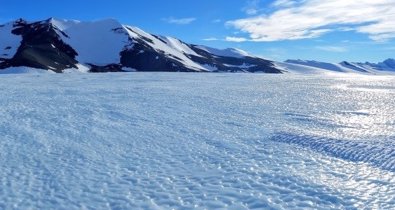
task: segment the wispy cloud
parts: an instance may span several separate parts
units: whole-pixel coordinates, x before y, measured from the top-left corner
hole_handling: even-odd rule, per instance
[[[185,25],[190,24],[195,21],[197,20],[197,19],[193,17],[185,18],[179,18],[169,17],[167,18],[163,18],[162,20],[168,23],[172,24]]]
[[[243,42],[248,41],[246,38],[242,37],[231,37],[229,36],[225,38],[225,41],[234,42]]]
[[[299,2],[295,0],[276,0],[272,5],[276,7],[290,7],[295,5]]]
[[[269,15],[263,15],[242,19],[227,22],[227,24],[249,34],[248,40],[257,41],[268,41],[291,40],[314,38],[320,37],[324,34],[336,31],[353,31],[366,34],[373,40],[378,41],[383,41],[395,38],[395,0],[361,0],[357,1],[345,0],[277,0],[272,4],[276,11]]]
[[[319,50],[330,52],[335,52],[339,53],[346,52],[349,50],[347,48],[338,46],[316,46],[315,48]]]
[[[210,37],[208,38],[204,38],[203,41],[219,41],[220,39],[214,37]]]
[[[221,23],[223,21],[220,19],[216,19],[212,20],[212,23]]]
[[[222,38],[210,37],[202,39],[204,41],[217,41],[234,42],[242,42],[249,41],[245,38],[241,37],[230,36],[229,36]]]

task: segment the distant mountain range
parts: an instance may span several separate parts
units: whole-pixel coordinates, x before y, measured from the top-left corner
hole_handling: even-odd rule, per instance
[[[371,73],[375,74],[384,72],[395,71],[395,59],[389,59],[377,64],[371,63],[362,63],[342,62],[337,64],[314,61],[294,60],[288,60],[284,62],[276,62],[251,55],[241,50],[232,48],[226,49],[217,49],[200,45],[189,44],[175,38],[150,34],[136,27],[124,25],[113,19],[90,22],[84,22],[73,20],[64,20],[51,18],[43,21],[30,22],[22,19],[0,25],[0,73],[20,73],[45,70],[51,72],[61,73],[66,72],[113,72],[146,71],[193,72],[227,72],[302,73],[340,72]]]
[[[366,63],[348,62],[344,61],[340,63],[329,63],[316,61],[306,60],[288,60],[282,63],[277,63],[277,67],[285,71],[304,73],[309,73],[332,72],[355,73],[377,74],[384,73],[395,72],[395,59],[388,59],[384,61],[378,63],[374,63],[364,62]]]
[[[83,22],[72,20],[62,20],[50,18],[46,20],[35,22],[30,22],[20,19],[0,26],[0,71],[16,67],[28,67],[53,71],[59,73],[70,71],[99,72],[144,71],[198,72],[211,72],[215,71],[234,72],[251,72],[282,73],[282,70],[276,68],[274,62],[251,55],[241,50],[235,49],[226,49],[222,50],[198,45],[188,44],[175,38],[150,34],[136,27],[121,24],[117,21],[112,19],[93,22]]]

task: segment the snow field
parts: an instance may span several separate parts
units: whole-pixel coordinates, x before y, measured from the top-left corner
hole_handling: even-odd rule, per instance
[[[346,77],[244,74],[145,73],[118,73],[114,74],[56,74],[2,75],[0,85],[2,96],[0,103],[0,188],[0,209],[235,209],[359,209],[363,208],[392,209],[395,205],[395,178],[393,168],[388,168],[380,163],[393,161],[393,155],[373,155],[369,158],[355,159],[346,157],[355,153],[355,149],[336,151],[338,147],[353,143],[379,149],[384,148],[390,149],[394,146],[395,120],[392,105],[394,101],[394,77]],[[369,157],[369,150],[359,150],[360,157]]]

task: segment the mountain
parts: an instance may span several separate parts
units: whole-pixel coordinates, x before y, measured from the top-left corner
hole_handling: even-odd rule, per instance
[[[388,59],[384,61],[377,63],[371,63],[367,62],[363,63],[355,62],[350,62],[344,61],[340,63],[331,63],[309,60],[288,60],[281,62],[276,63],[277,68],[281,69],[288,72],[305,73],[312,73],[331,72],[354,73],[377,74],[384,73],[395,72],[395,59]]]
[[[276,68],[274,62],[254,56],[237,49],[226,49],[222,50],[198,45],[189,44],[175,38],[150,34],[136,27],[121,24],[117,21],[111,19],[92,22],[84,22],[72,20],[63,20],[51,18],[43,21],[31,22],[21,19],[0,26],[0,73],[18,67],[28,67],[38,69],[43,69],[59,73],[70,71],[99,72],[142,71],[203,72],[250,72],[283,73],[281,69]]]

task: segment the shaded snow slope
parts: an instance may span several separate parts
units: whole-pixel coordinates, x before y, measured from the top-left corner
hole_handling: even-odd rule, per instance
[[[3,25],[0,25],[0,64],[2,61],[2,59],[8,59],[12,58],[15,54],[22,40],[22,37],[14,34],[12,33],[13,27],[13,23],[7,23]]]
[[[395,59],[388,59],[384,61],[383,62],[378,64],[380,66],[384,69],[390,69],[395,71]]]
[[[292,75],[153,73],[87,74],[2,75],[0,85],[1,96],[0,108],[0,209],[246,209],[392,209],[395,205],[395,159],[394,155],[395,133],[395,113],[393,107],[395,103],[395,76],[333,76],[314,75],[309,77]]]

